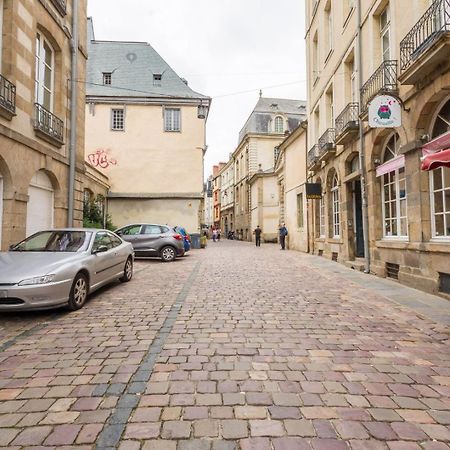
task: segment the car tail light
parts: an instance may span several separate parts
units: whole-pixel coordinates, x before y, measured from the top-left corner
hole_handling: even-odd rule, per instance
[[[172,236],[177,240],[183,240],[183,239],[182,235],[178,234],[176,234]]]

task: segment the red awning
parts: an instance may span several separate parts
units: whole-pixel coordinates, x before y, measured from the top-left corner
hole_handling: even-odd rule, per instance
[[[435,153],[429,153],[422,158],[421,170],[428,171],[436,169],[440,167],[446,167],[450,168],[450,149],[446,149]]]

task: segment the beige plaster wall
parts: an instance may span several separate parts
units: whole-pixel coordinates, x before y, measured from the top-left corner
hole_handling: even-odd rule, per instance
[[[201,193],[203,189],[203,167],[204,121],[197,118],[197,106],[181,106],[181,132],[164,132],[162,105],[126,105],[125,120],[125,131],[111,131],[111,108],[123,108],[120,104],[115,105],[95,104],[95,114],[90,113],[88,104],[86,115],[86,158],[99,151],[106,153],[107,167],[96,166],[110,179],[112,192],[127,193]]]

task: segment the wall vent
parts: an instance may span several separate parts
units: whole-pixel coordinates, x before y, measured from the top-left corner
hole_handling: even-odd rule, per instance
[[[398,275],[400,266],[398,264],[386,262],[385,267],[386,271],[386,275],[389,279],[390,278],[398,280]]]
[[[320,249],[318,251],[318,256],[323,256],[323,251],[324,250]]]
[[[450,295],[450,274],[444,273],[439,273],[439,292],[445,293]]]
[[[331,257],[332,261],[333,261],[337,262],[338,260],[338,253],[336,252],[332,252],[332,259]]]

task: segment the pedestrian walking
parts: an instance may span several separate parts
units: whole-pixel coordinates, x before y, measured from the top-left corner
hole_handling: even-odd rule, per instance
[[[259,247],[261,242],[261,235],[262,231],[259,225],[257,225],[257,226],[253,233],[254,233],[255,237],[256,246]]]
[[[281,250],[285,250],[285,241],[287,234],[288,236],[288,231],[284,223],[282,223],[279,228],[279,236],[281,248]]]
[[[216,229],[214,229],[212,233],[213,242],[216,242],[217,241],[218,233]]]

